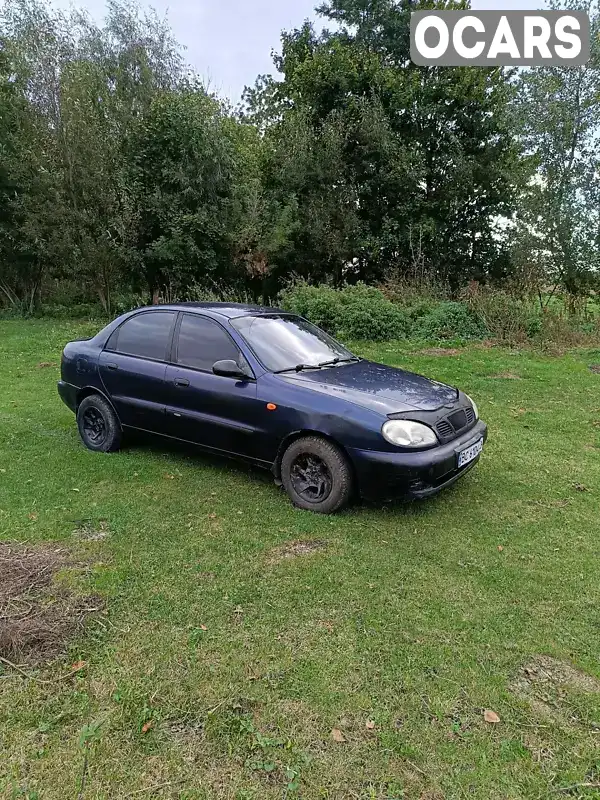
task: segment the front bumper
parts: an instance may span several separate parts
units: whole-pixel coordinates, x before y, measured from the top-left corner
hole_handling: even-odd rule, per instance
[[[480,457],[460,469],[457,467],[458,453],[481,439],[487,440],[487,425],[480,419],[474,427],[461,436],[446,444],[423,451],[409,452],[387,452],[351,449],[349,453],[355,467],[361,496],[367,499],[421,499],[431,496],[452,485],[476,465]]]

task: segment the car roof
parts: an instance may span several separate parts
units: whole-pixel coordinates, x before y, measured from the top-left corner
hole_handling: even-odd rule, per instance
[[[150,306],[146,308],[160,309],[163,310],[167,309],[193,311],[207,311],[231,319],[238,317],[249,316],[255,316],[269,314],[285,314],[290,313],[278,308],[249,304],[222,302],[182,302],[180,303]]]

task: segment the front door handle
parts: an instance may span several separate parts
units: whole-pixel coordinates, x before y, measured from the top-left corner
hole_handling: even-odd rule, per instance
[[[118,370],[118,365],[115,363],[111,363],[113,362],[105,364],[106,368],[112,371]]]
[[[184,387],[188,387],[189,385],[189,380],[180,378],[176,378],[174,382],[176,386]]]

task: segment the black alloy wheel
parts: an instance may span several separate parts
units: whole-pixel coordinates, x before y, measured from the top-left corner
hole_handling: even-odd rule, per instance
[[[102,452],[114,452],[120,448],[122,438],[122,434],[120,422],[111,404],[102,395],[94,394],[83,399],[77,408],[77,420],[80,437],[85,446],[90,450]]]
[[[319,503],[325,501],[331,493],[333,486],[333,479],[330,471],[326,463],[316,455],[301,453],[293,462],[291,468],[291,479],[292,485],[297,494],[309,503]]]
[[[307,435],[294,440],[284,452],[281,462],[281,479],[284,487],[291,500],[297,507],[318,513],[329,514],[338,511],[349,503],[354,488],[353,471],[350,463],[342,448],[332,441],[317,435]]]
[[[102,414],[97,408],[91,406],[85,409],[83,416],[83,429],[88,440],[98,447],[102,445],[107,435],[107,429],[106,422]]]

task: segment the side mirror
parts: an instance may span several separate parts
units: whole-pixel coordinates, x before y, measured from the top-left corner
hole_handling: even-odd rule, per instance
[[[241,379],[246,379],[250,378],[246,371],[233,360],[221,360],[214,363],[212,370],[215,375],[226,377]]]

